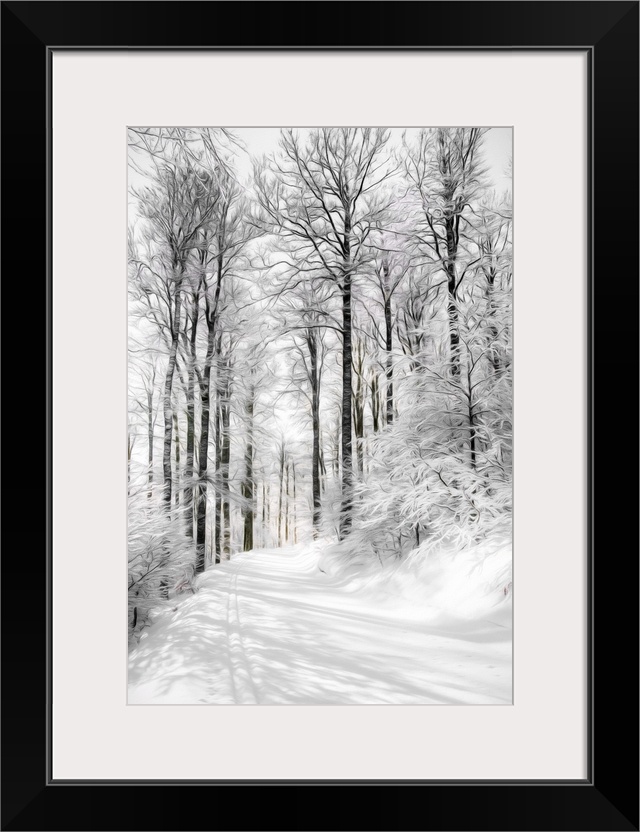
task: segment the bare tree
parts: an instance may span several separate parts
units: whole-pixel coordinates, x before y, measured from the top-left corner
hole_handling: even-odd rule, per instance
[[[249,372],[250,378],[245,399],[245,427],[244,476],[241,488],[243,500],[242,512],[243,516],[243,551],[250,551],[254,545],[255,492],[254,469],[254,415],[256,394],[255,377],[255,366]]]
[[[392,307],[393,298],[410,268],[410,259],[407,253],[398,248],[400,241],[390,233],[383,233],[375,246],[377,254],[371,265],[371,281],[376,290],[372,299],[381,311],[384,325],[380,325],[378,317],[369,311],[368,306],[363,306],[369,316],[371,334],[384,352],[383,369],[386,384],[385,391],[385,424],[392,424],[394,415],[393,352],[393,334],[395,326],[395,317]],[[372,393],[377,394],[377,373],[371,376],[373,387]],[[372,410],[377,409],[377,403],[372,400]],[[374,422],[378,423],[378,415],[376,411]]]
[[[198,375],[200,394],[200,424],[196,518],[197,572],[205,568],[208,469],[209,457],[209,438],[211,415],[211,376],[213,367],[217,362],[217,372],[223,381],[217,385],[217,400],[221,405],[215,421],[219,429],[216,439],[216,448],[220,442],[219,459],[223,485],[228,482],[229,451],[228,447],[230,378],[231,359],[229,355],[221,357],[222,341],[219,337],[220,319],[225,307],[225,285],[245,266],[244,251],[247,245],[258,233],[255,227],[247,223],[247,202],[230,172],[219,172],[218,183],[220,197],[210,223],[203,231],[199,244],[201,270],[200,275],[206,332],[206,349],[202,368]],[[229,557],[228,521],[224,531],[224,550]],[[222,500],[222,516],[229,519],[229,500]],[[214,537],[219,543],[220,536],[217,529]],[[220,557],[220,548],[216,546],[216,556]]]
[[[182,295],[189,256],[197,247],[197,238],[201,229],[209,222],[220,197],[220,192],[215,179],[210,174],[194,168],[181,149],[181,145],[174,145],[175,155],[173,159],[160,163],[154,158],[153,187],[144,189],[136,193],[141,214],[148,222],[159,251],[158,267],[145,266],[163,277],[168,301],[167,310],[169,334],[169,351],[163,391],[164,438],[163,457],[164,500],[167,511],[171,509],[172,493],[172,474],[171,455],[173,424],[172,392],[179,342],[182,330]]]
[[[194,520],[193,482],[194,476],[195,442],[195,392],[196,376],[199,372],[197,361],[197,341],[201,294],[204,283],[204,275],[206,259],[206,249],[200,248],[196,253],[199,273],[193,283],[190,295],[190,302],[188,306],[188,314],[190,318],[189,335],[185,332],[184,337],[188,361],[186,396],[186,419],[187,423],[186,440],[186,456],[184,474],[183,504],[186,532],[189,537],[193,538]]]
[[[309,403],[311,417],[312,437],[311,470],[312,490],[312,527],[314,538],[318,535],[321,522],[321,414],[320,410],[322,379],[328,349],[327,332],[330,327],[330,297],[322,284],[301,283],[286,295],[281,296],[280,301],[283,311],[281,322],[282,330],[290,337],[294,347],[292,371],[292,392],[303,395]]]
[[[136,404],[144,415],[147,444],[147,496],[149,500],[153,498],[154,464],[154,437],[157,412],[154,406],[154,397],[156,389],[157,363],[152,353],[150,356],[145,356],[142,362],[138,361],[135,366],[137,383],[134,387],[130,381],[130,402]],[[134,355],[130,346],[130,357]]]
[[[356,466],[360,480],[363,475],[363,453],[365,410],[365,395],[366,383],[365,379],[366,367],[366,352],[364,338],[355,338],[352,353],[352,364],[355,377],[355,383],[352,394],[353,424],[356,443]]]
[[[230,453],[231,449],[230,426],[232,382],[232,340],[221,333],[217,340],[216,357],[217,361],[216,400],[216,442],[215,446],[216,462],[215,491],[215,539],[214,544],[215,562],[230,558],[231,550],[230,506]],[[206,481],[203,481],[205,487],[202,495],[203,511],[206,512]],[[201,548],[204,556],[204,540]]]
[[[486,279],[486,317],[488,324],[489,334],[493,347],[491,354],[491,363],[495,372],[499,374],[503,362],[502,353],[506,354],[507,338],[498,339],[500,320],[499,308],[500,304],[499,295],[500,287],[510,289],[512,256],[511,245],[511,218],[510,205],[484,205],[480,210],[477,232],[480,261],[479,269]]]
[[[254,449],[253,448],[252,429],[253,421],[253,394],[251,394],[247,401],[246,409],[248,422],[246,446],[245,447],[245,474],[242,486],[242,495],[245,501],[243,509],[243,550],[246,551],[253,549],[254,541],[253,530],[255,509],[254,504],[253,456]]]
[[[311,131],[305,143],[292,130],[282,131],[280,157],[270,160],[268,169],[255,166],[256,192],[262,211],[262,221],[268,230],[294,243],[305,262],[303,278],[330,281],[341,298],[342,376],[341,452],[342,462],[342,501],[339,536],[348,534],[351,524],[353,482],[352,413],[352,295],[354,279],[369,253],[365,245],[372,230],[382,222],[388,202],[380,196],[379,186],[390,176],[388,160],[382,152],[388,140],[388,131],[368,128],[327,128]],[[302,279],[297,270],[295,280]]]
[[[282,546],[283,539],[282,534],[283,512],[284,473],[285,472],[286,454],[285,442],[284,438],[279,441],[278,448],[279,472],[278,512],[277,517],[277,534],[278,546]]]
[[[458,295],[467,270],[478,258],[460,267],[460,257],[466,224],[473,210],[473,202],[482,191],[485,182],[480,150],[486,128],[438,128],[420,131],[416,146],[405,145],[405,172],[418,197],[423,218],[415,232],[414,239],[432,261],[437,263],[446,275],[451,367],[454,375],[460,373],[458,317]]]

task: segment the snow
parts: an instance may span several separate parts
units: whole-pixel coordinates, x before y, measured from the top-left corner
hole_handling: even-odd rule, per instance
[[[210,568],[198,580],[196,593],[155,612],[155,620],[130,655],[128,703],[136,704],[511,704],[511,626],[510,547],[506,544],[489,552],[481,548],[453,555],[422,557],[420,549],[396,566],[363,572],[361,564],[349,569],[322,543],[281,549],[249,552]]]
[[[511,630],[510,547],[505,545],[492,552],[478,549],[452,556],[421,558],[419,548],[407,562],[362,576],[361,564],[353,573],[319,544],[249,552],[208,569],[198,580],[197,592],[171,607],[158,610],[154,621],[130,655],[128,704],[511,704]]]

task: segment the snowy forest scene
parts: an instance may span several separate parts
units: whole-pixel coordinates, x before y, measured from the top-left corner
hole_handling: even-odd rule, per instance
[[[415,704],[510,705],[512,689],[512,129],[503,127],[307,128],[133,127],[128,128],[128,419],[127,452],[128,567],[128,704]]]

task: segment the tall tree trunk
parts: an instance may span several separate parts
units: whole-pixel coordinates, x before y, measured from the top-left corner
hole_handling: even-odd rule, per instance
[[[333,451],[332,464],[334,479],[339,480],[340,478],[340,461],[341,439],[341,430],[340,432],[341,423],[340,418],[337,419],[335,432],[332,437],[333,445]]]
[[[201,424],[198,461],[198,495],[196,509],[196,571],[205,570],[206,549],[207,486],[210,416],[211,372],[216,346],[217,317],[223,277],[224,217],[218,233],[218,247],[216,285],[213,304],[210,303],[205,286],[205,316],[207,327],[207,347],[200,388],[201,392]]]
[[[456,275],[457,243],[457,227],[460,217],[452,216],[445,219],[447,258],[445,264],[448,288],[448,308],[449,335],[452,375],[460,375],[459,337],[458,320]]]
[[[344,223],[343,258],[342,316],[342,411],[341,415],[342,435],[341,447],[342,457],[342,499],[339,532],[340,539],[344,539],[349,533],[352,523],[353,480],[352,439],[352,284],[350,243],[351,225],[350,211],[346,209]]]
[[[179,508],[180,483],[180,442],[178,416],[176,407],[173,414],[174,424],[174,443],[175,465],[175,482],[176,484],[174,496],[174,503],[176,508]]]
[[[319,407],[320,385],[319,381],[317,345],[314,331],[307,330],[307,340],[310,357],[310,376],[312,397],[311,402],[313,439],[312,448],[312,493],[313,515],[312,521],[313,537],[317,538],[321,520],[320,466],[320,424]]]
[[[463,129],[459,139],[460,143],[456,152],[452,152],[451,137],[447,143],[447,130],[439,127],[437,135],[437,161],[441,176],[441,194],[446,210],[444,221],[446,252],[444,267],[447,275],[448,291],[448,300],[447,307],[452,374],[457,377],[461,372],[461,362],[459,352],[460,340],[458,326],[457,296],[459,288],[457,284],[457,262],[459,242],[459,230],[462,212],[465,208],[467,197],[463,191],[455,193],[461,179],[471,181],[477,168],[474,159],[481,142],[482,132],[476,128],[470,129],[468,133]]]
[[[222,556],[229,561],[231,554],[230,494],[229,486],[230,450],[230,395],[229,362],[228,357],[225,361],[225,372],[224,395],[222,411],[222,437],[221,460],[223,534],[223,548]]]
[[[373,433],[378,434],[380,427],[380,402],[378,376],[377,372],[372,369],[371,374],[369,388],[370,386],[370,403],[372,418],[372,423]]]
[[[324,494],[326,489],[326,480],[327,474],[323,447],[324,446],[320,445],[319,452],[319,462],[320,484],[320,488],[321,494]]]
[[[127,483],[128,489],[127,496],[130,496],[129,488],[130,486],[130,477],[131,461],[133,445],[133,441],[130,434],[128,434],[127,445]]]
[[[296,500],[296,479],[295,464],[292,459],[292,474],[293,492],[292,496],[293,502],[292,501],[293,513],[292,521],[293,529],[293,540],[294,544],[297,543],[297,523]]]
[[[353,420],[355,437],[356,459],[356,466],[359,478],[362,479],[363,473],[363,450],[364,428],[364,400],[362,396],[361,381],[359,378],[356,384],[356,389],[354,393],[352,406],[353,410]]]
[[[207,489],[208,454],[210,418],[211,371],[213,360],[215,340],[215,321],[207,309],[207,347],[200,388],[201,408],[200,433],[198,459],[198,478],[196,508],[196,572],[204,571],[205,567]]]
[[[492,267],[486,271],[487,283],[488,328],[491,341],[490,348],[490,360],[494,374],[499,374],[501,367],[501,363],[499,354],[496,343],[498,335],[498,327],[496,322],[497,316],[497,309],[495,304],[494,293],[496,270]]]
[[[392,424],[394,412],[393,393],[393,362],[392,358],[393,340],[392,320],[391,311],[391,297],[385,294],[384,303],[385,333],[386,365],[386,425]]]
[[[266,487],[266,530],[268,531],[268,535],[269,543],[271,540],[271,531],[270,527],[271,517],[271,509],[270,486],[269,482]]]
[[[147,496],[150,500],[153,495],[153,477],[154,435],[153,412],[153,390],[147,390],[147,401],[148,421],[147,425],[148,437],[148,491]]]
[[[282,513],[283,501],[284,473],[284,463],[285,459],[284,448],[284,444],[280,451],[279,487],[278,510],[277,525],[278,547],[282,547],[282,523],[283,517]]]
[[[222,550],[221,546],[222,532],[222,492],[221,487],[222,449],[222,409],[221,364],[221,339],[219,336],[216,346],[217,369],[216,392],[216,426],[215,449],[215,525],[214,542],[215,562],[220,564]]]
[[[352,397],[353,425],[355,436],[356,464],[359,479],[362,480],[363,476],[363,463],[364,417],[364,408],[365,402],[363,378],[364,372],[364,346],[362,340],[357,340],[355,346],[355,357],[354,366],[356,378],[355,388]]]
[[[247,434],[245,448],[245,475],[242,490],[242,495],[245,501],[243,508],[244,521],[243,536],[243,551],[249,551],[253,549],[254,505],[253,458],[253,429],[254,407],[255,389],[250,386],[246,404],[247,428]]]
[[[287,460],[286,467],[286,474],[285,478],[286,482],[285,496],[286,494],[285,505],[285,542],[289,542],[289,533],[290,529],[289,522],[289,487],[290,469],[290,465],[289,460]]]
[[[173,317],[171,324],[171,341],[165,377],[163,400],[164,433],[163,446],[163,465],[164,489],[163,498],[166,511],[170,513],[172,501],[172,462],[171,455],[172,447],[173,415],[172,398],[173,382],[177,360],[177,353],[180,325],[181,303],[181,286],[182,278],[181,275],[176,284]]]
[[[468,391],[467,398],[469,431],[470,447],[470,460],[471,468],[476,472],[477,466],[477,436],[474,406],[471,374],[469,366],[467,366],[467,379]]]
[[[187,384],[187,397],[186,418],[187,422],[186,445],[186,457],[184,473],[184,484],[183,497],[184,519],[186,532],[189,537],[193,538],[194,515],[193,510],[193,490],[195,435],[195,379],[196,345],[198,314],[198,296],[195,292],[193,297],[191,329],[189,342],[190,356]]]
[[[470,463],[473,470],[477,471],[477,433],[475,423],[475,415],[473,410],[473,406],[470,400],[469,405],[468,420],[469,418],[470,446]]]
[[[216,339],[216,331],[217,313],[222,285],[223,269],[222,238],[219,238],[218,244],[219,252],[217,259],[217,280],[213,305],[211,305],[205,290],[205,315],[207,326],[207,346],[200,387],[201,397],[201,422],[198,461],[198,495],[196,509],[196,571],[201,571],[205,569],[206,551],[207,481],[210,419],[211,375],[212,367],[216,350],[216,344],[220,339]]]

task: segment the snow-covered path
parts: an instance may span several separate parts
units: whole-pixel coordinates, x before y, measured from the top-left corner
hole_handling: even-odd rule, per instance
[[[207,571],[199,580],[199,591],[160,615],[129,657],[129,704],[503,704],[511,702],[511,628],[495,621],[448,618],[402,617],[402,606],[377,602],[375,594],[354,590],[352,584],[328,577],[317,568],[317,553],[297,548],[245,553]]]

